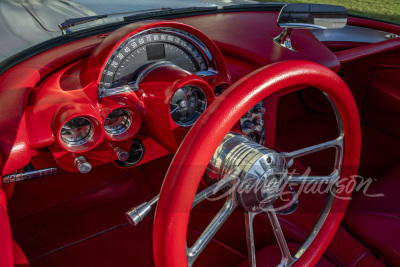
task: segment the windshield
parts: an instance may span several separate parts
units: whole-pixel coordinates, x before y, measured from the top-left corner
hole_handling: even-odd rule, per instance
[[[0,32],[1,36],[0,55],[0,62],[1,62],[21,51],[53,38],[62,36],[63,32],[58,26],[69,19],[83,18],[108,14],[113,14],[105,18],[93,19],[80,24],[71,25],[66,23],[68,29],[64,33],[70,30],[75,31],[114,22],[122,21],[125,16],[136,14],[141,11],[146,12],[153,9],[169,8],[174,9],[178,8],[223,6],[241,4],[256,4],[260,2],[285,2],[270,0],[266,1],[234,0],[120,0],[76,0],[72,1],[68,0],[0,0],[0,17],[1,23]],[[398,15],[400,12],[400,1],[396,0],[383,0],[379,1],[363,0],[339,0],[335,1],[329,0],[292,0],[288,2],[298,2],[321,3],[341,5],[345,6],[352,13],[383,20],[400,23],[400,19]]]
[[[273,2],[296,3],[307,3],[326,4],[343,6],[347,9],[349,14],[353,14],[367,17],[379,20],[400,24],[400,0],[299,0],[281,1],[267,0],[269,1],[258,0],[265,2]]]

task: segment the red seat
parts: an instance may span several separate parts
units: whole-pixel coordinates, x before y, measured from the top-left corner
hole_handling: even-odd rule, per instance
[[[278,265],[281,260],[281,253],[279,247],[275,244],[276,245],[271,245],[263,248],[257,251],[256,252],[256,266],[261,267],[274,267]],[[317,263],[317,267],[335,267],[336,265],[328,260],[326,257],[322,257],[318,264]],[[294,243],[288,242],[288,246],[290,251],[294,253],[298,247],[298,245]],[[248,267],[249,265],[248,260],[244,260],[238,267]]]
[[[400,172],[400,164],[388,171],[375,182],[374,181],[365,193],[363,189],[355,194],[349,205],[344,221],[346,228],[357,237],[364,242],[373,250],[382,257],[386,264],[396,266],[400,266]],[[378,195],[384,194],[383,197]]]

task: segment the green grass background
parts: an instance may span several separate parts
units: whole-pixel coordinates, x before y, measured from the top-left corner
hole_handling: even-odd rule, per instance
[[[284,1],[268,0],[257,0],[264,2],[279,2],[302,3],[314,3],[325,4],[338,5],[346,7],[349,13],[352,14],[360,15],[377,19],[396,23],[400,25],[400,0],[292,0]]]

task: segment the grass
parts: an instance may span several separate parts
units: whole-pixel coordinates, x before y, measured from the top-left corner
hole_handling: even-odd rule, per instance
[[[302,3],[314,3],[325,4],[338,5],[346,7],[349,13],[352,14],[364,16],[380,20],[382,20],[400,24],[400,0],[291,0],[287,1],[269,0],[257,0],[263,2],[279,2]]]

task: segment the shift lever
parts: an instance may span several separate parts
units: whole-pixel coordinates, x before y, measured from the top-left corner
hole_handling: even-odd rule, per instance
[[[139,223],[141,221],[149,214],[152,209],[152,206],[156,204],[157,203],[159,199],[159,194],[152,199],[149,202],[145,202],[133,208],[125,213],[127,219],[133,226],[137,226]]]

